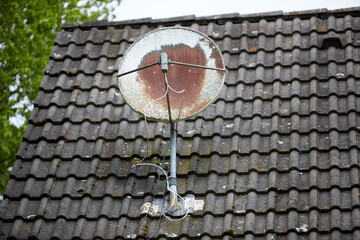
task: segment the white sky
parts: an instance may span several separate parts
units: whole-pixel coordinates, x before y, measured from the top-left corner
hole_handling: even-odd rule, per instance
[[[279,0],[123,0],[115,12],[116,16],[115,21],[135,19],[149,17],[154,18],[152,19],[174,17],[188,15],[204,16],[231,13],[237,12],[241,14],[266,12],[280,10],[287,12],[321,8],[334,9],[360,6],[360,0]]]

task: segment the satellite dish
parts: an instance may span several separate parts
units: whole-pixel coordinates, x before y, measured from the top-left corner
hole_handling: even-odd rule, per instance
[[[158,121],[170,122],[170,176],[168,180],[168,189],[170,193],[170,206],[167,211],[173,216],[186,216],[189,210],[186,202],[177,192],[176,167],[176,130],[174,122],[183,120],[191,117],[205,108],[215,100],[224,82],[225,74],[225,65],[221,52],[214,42],[204,34],[188,28],[178,27],[170,27],[155,30],[145,35],[133,43],[124,54],[118,70],[119,89],[123,97],[132,109],[148,118]],[[152,165],[159,168],[159,166],[149,163],[139,163],[135,165]],[[183,205],[179,205],[178,197],[182,199]]]
[[[169,27],[155,30],[146,34],[132,44],[124,54],[118,70],[120,92],[125,100],[134,111],[153,120],[165,122],[180,121],[191,117],[205,108],[216,99],[224,82],[225,74],[225,65],[221,52],[215,43],[205,35],[192,29],[180,27]],[[166,97],[160,98],[166,94],[167,86],[171,86]],[[187,94],[178,93],[172,90],[180,91],[185,90]],[[164,72],[167,79],[164,83]]]

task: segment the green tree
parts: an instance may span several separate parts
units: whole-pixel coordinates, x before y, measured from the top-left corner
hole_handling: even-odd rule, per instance
[[[121,0],[14,0],[0,0],[0,113],[0,196],[4,190],[10,173],[9,169],[14,163],[17,151],[21,142],[21,138],[26,127],[25,119],[29,117],[32,107],[32,102],[36,97],[46,64],[47,64],[56,34],[60,31],[61,25],[66,22],[72,22],[79,23],[83,21],[87,21],[99,19],[113,19],[115,15],[111,15],[114,9]],[[18,119],[18,126],[14,126],[16,122],[14,119]]]

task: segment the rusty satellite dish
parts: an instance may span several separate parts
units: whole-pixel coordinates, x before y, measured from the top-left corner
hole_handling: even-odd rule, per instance
[[[132,44],[124,54],[118,70],[119,89],[122,95],[125,100],[133,110],[153,120],[165,122],[180,121],[191,117],[205,108],[216,99],[224,82],[225,74],[225,65],[221,52],[215,43],[205,35],[192,29],[180,27],[169,27],[155,30],[143,36]],[[180,91],[187,92],[184,96]]]

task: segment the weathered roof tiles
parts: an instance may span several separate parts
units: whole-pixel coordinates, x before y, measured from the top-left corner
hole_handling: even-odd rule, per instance
[[[236,13],[205,17],[188,16],[166,19],[142,19],[116,22],[98,21],[85,23],[81,25],[65,24],[56,39],[22,143],[0,208],[0,239],[124,239],[134,237],[138,239],[342,239],[360,239],[359,161],[360,87],[360,7],[330,11],[326,9],[287,13],[276,12],[242,15]],[[137,38],[154,29],[173,25],[189,27],[201,31],[213,39],[222,51],[226,65],[226,82],[217,100],[199,115],[178,124],[177,156],[178,166],[178,190],[181,195],[192,194],[198,199],[204,200],[204,208],[191,214],[180,222],[161,220],[141,214],[140,206],[156,197],[161,198],[165,191],[165,182],[153,166],[131,167],[146,154],[147,134],[149,139],[148,161],[168,167],[170,128],[165,123],[149,122],[146,134],[144,119],[133,111],[122,99],[117,86],[117,68],[125,51]]]

